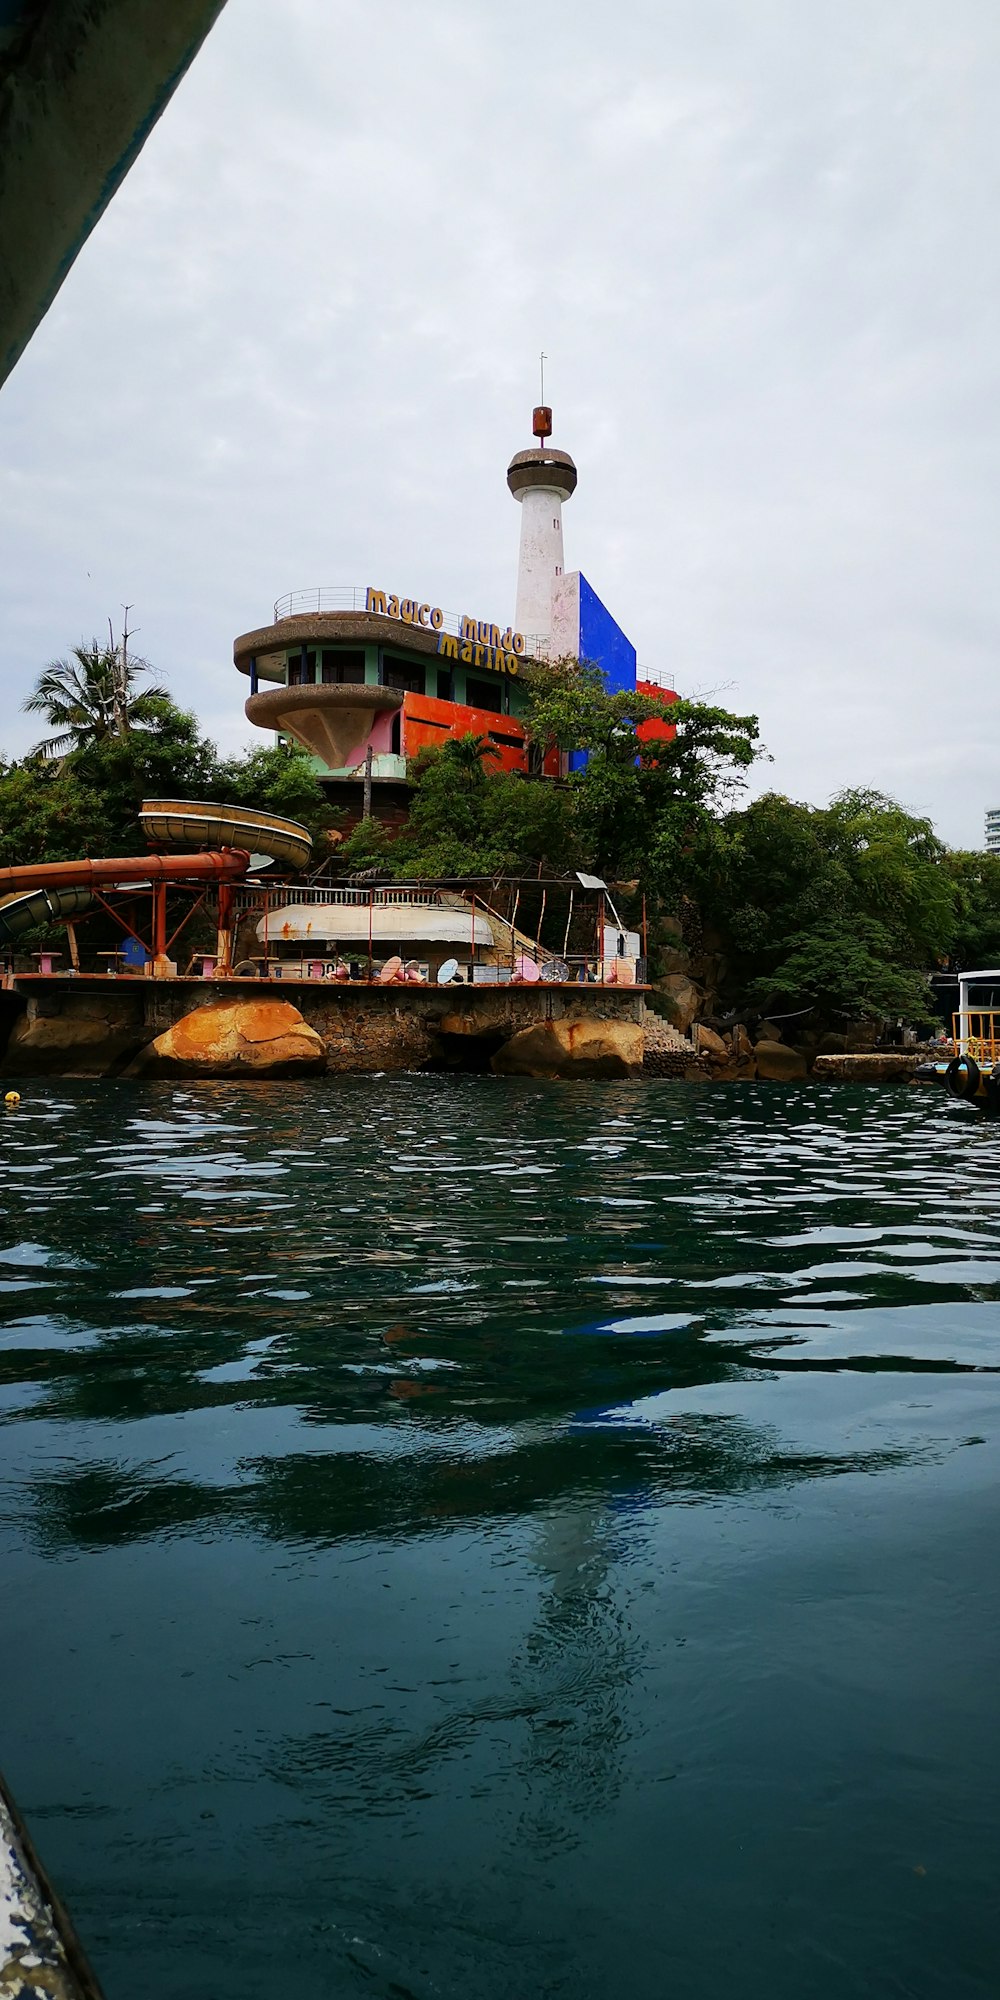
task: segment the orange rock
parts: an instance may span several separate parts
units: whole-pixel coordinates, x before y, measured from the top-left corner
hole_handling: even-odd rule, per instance
[[[632,1075],[642,1070],[644,1043],[643,1029],[636,1023],[625,1020],[575,1020],[541,1021],[513,1035],[493,1057],[491,1065],[495,1073],[535,1076],[602,1077]]]
[[[183,1072],[215,1076],[245,1073],[256,1075],[285,1075],[307,1073],[325,1068],[326,1053],[323,1041],[289,1002],[267,999],[204,1006],[183,1017],[144,1049],[136,1067],[155,1073]]]

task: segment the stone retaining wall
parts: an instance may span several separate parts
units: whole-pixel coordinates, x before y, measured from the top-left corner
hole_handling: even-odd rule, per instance
[[[346,985],[315,981],[79,979],[64,976],[18,978],[0,997],[0,1021],[7,1042],[0,1069],[5,1077],[36,1075],[118,1075],[151,1043],[196,1009],[238,1000],[290,1002],[320,1037],[326,1049],[328,1069],[341,1072],[370,1072],[430,1067],[488,1069],[493,1055],[517,1033],[543,1022],[577,1021],[642,1023],[644,1007],[642,991],[576,986],[406,988]]]

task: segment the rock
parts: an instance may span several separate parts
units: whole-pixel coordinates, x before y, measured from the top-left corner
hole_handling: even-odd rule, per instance
[[[321,1071],[327,1063],[323,1041],[291,1003],[267,998],[203,1006],[181,1018],[143,1050],[132,1069],[147,1074],[289,1076]]]
[[[763,1041],[771,1043],[781,1043],[783,1038],[780,1026],[767,1020],[763,1020],[759,1023],[757,1031],[757,1041]]]
[[[702,1009],[703,996],[700,990],[686,975],[678,973],[668,975],[654,982],[655,990],[663,1000],[667,1014],[674,1025],[682,1031],[688,1030]]]
[[[619,1077],[640,1073],[643,1064],[644,1034],[638,1023],[616,1020],[564,1019],[539,1022],[513,1035],[493,1056],[491,1067],[499,1075],[586,1077]]]
[[[658,940],[661,938],[672,939],[679,941],[683,940],[683,926],[680,919],[674,916],[661,916],[656,920],[653,932],[654,937]]]
[[[827,1031],[820,1036],[817,1045],[817,1055],[840,1054],[845,1051],[847,1038],[846,1034]]]
[[[472,1013],[453,1011],[445,1012],[435,1024],[441,1033],[448,1035],[480,1036],[484,1032],[482,1024],[478,1016]]]
[[[97,995],[74,994],[64,1013],[56,997],[30,998],[25,1012],[14,1022],[2,1063],[6,1075],[110,1075],[120,1069],[143,1043],[144,1033],[141,1005],[133,997],[116,992]]]
[[[730,1048],[720,1035],[702,1023],[696,1027],[696,1044],[698,1053],[706,1056],[713,1067],[720,1067],[728,1064],[731,1056]]]
[[[753,1053],[758,1077],[768,1080],[793,1080],[807,1076],[807,1063],[805,1057],[784,1043],[766,1040],[757,1042]]]
[[[918,1051],[904,1053],[879,1052],[873,1053],[824,1054],[817,1057],[814,1066],[814,1073],[817,1078],[827,1081],[877,1083],[887,1082],[908,1083],[925,1057]]]
[[[742,1064],[752,1059],[753,1045],[747,1030],[743,1024],[739,1024],[734,1031],[734,1052],[737,1061]]]
[[[690,970],[690,958],[688,952],[682,947],[660,947],[658,954],[659,963],[663,974],[687,974]]]
[[[878,1024],[872,1021],[855,1024],[845,1037],[844,1050],[848,1053],[872,1053],[878,1033]]]

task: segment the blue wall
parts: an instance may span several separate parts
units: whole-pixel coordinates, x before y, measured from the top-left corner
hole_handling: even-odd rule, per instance
[[[636,650],[582,574],[579,585],[579,658],[599,664],[605,674],[609,691],[614,692],[635,688],[637,659]]]

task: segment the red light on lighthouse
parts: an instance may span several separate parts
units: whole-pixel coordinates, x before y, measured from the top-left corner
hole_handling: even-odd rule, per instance
[[[533,412],[532,425],[533,435],[544,442],[552,433],[552,413],[551,406],[535,406]]]

